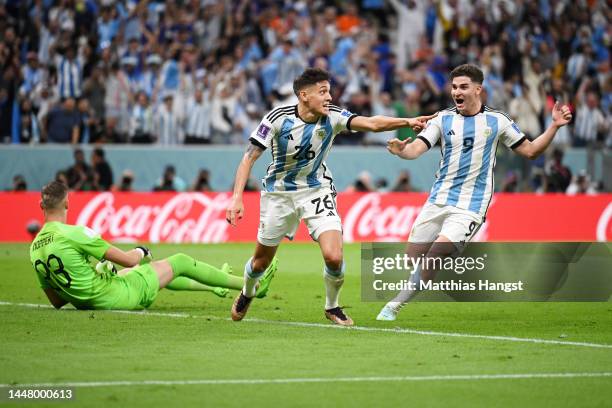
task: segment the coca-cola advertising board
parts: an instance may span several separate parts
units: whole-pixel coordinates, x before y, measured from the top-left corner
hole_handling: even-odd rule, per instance
[[[245,193],[244,201],[245,215],[237,227],[231,227],[225,220],[225,212],[231,197],[230,193],[71,193],[69,197],[68,223],[84,224],[101,233],[104,238],[116,242],[134,242],[203,243],[255,241],[259,216],[259,193]],[[545,195],[523,194],[496,194],[492,200],[486,222],[474,239],[483,241],[612,241],[612,194],[571,196],[552,194]],[[425,193],[340,193],[337,198],[338,211],[343,220],[345,242],[375,241],[405,241],[415,220],[427,198]],[[0,193],[0,242],[28,242],[33,238],[27,230],[28,225],[42,222],[38,192]],[[302,224],[295,238],[298,241],[309,241],[310,237]]]

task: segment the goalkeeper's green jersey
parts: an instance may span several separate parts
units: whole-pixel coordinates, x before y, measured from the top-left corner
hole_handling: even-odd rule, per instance
[[[58,295],[78,308],[86,308],[112,293],[112,282],[114,275],[97,274],[89,259],[90,255],[98,260],[102,258],[111,245],[101,238],[99,234],[88,228],[83,226],[68,225],[60,222],[46,222],[30,246],[30,258],[42,288],[54,288]]]

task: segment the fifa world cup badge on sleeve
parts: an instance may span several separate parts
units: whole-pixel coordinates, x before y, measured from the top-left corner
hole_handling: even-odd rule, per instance
[[[266,126],[265,124],[261,124],[257,130],[257,135],[263,139],[265,140],[267,137],[270,131],[270,127]]]

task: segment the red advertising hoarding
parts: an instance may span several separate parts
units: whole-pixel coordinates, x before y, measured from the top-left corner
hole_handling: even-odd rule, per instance
[[[227,193],[70,193],[68,222],[86,225],[99,232],[109,241],[140,242],[198,243],[255,241],[259,214],[259,193],[246,193],[244,199],[245,215],[237,227],[230,227],[225,220],[225,211],[231,195]],[[481,241],[612,241],[612,194],[572,196],[552,194],[545,195],[523,194],[496,194],[492,201],[485,224],[475,238]],[[411,227],[427,197],[425,193],[340,193],[337,199],[339,212],[343,220],[345,242],[373,241],[403,241],[407,239]],[[0,242],[26,242],[32,239],[26,227],[33,222],[42,222],[38,192],[0,193]],[[302,224],[294,240],[307,242],[310,238]]]

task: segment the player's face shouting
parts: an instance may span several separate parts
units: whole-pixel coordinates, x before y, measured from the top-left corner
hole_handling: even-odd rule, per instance
[[[329,106],[332,100],[330,92],[330,83],[327,81],[322,81],[307,88],[307,104],[309,109],[315,113],[319,115],[326,116],[329,114]]]
[[[454,77],[452,83],[451,96],[459,112],[463,114],[475,114],[474,110],[478,110],[482,85],[472,82],[470,78],[465,76]]]

